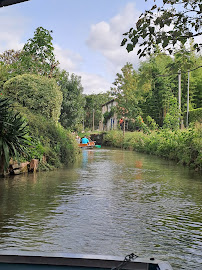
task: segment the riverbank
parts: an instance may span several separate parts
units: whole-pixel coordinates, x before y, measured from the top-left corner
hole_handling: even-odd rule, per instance
[[[192,128],[174,131],[168,130],[163,129],[158,131],[153,131],[149,134],[145,134],[142,132],[126,132],[123,138],[123,131],[113,131],[107,132],[104,137],[104,145],[122,148],[145,153],[150,154],[156,155],[167,159],[174,160],[179,163],[190,167],[198,171],[202,171],[202,125],[200,124]]]

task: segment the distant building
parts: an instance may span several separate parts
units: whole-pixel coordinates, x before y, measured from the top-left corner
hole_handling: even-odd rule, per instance
[[[101,120],[99,129],[103,131],[107,131],[115,129],[117,129],[118,122],[116,113],[114,113],[110,114],[110,110],[111,111],[113,107],[117,106],[117,101],[116,101],[113,99],[102,105],[102,122]],[[108,117],[106,118],[103,117],[107,115],[106,113],[108,113]]]

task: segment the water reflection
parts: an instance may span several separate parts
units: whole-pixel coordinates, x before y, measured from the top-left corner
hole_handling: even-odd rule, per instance
[[[202,182],[198,174],[185,168],[155,157],[127,151],[108,149],[94,149],[92,150],[82,150],[82,158],[73,166],[64,170],[30,175],[18,176],[0,181],[0,243],[2,249],[49,251],[119,255],[123,256],[132,252],[142,256],[154,256],[171,262],[175,269],[201,269],[202,259],[202,213],[201,209],[202,191]]]

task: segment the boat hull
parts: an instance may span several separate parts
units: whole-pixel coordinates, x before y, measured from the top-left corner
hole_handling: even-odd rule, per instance
[[[84,148],[91,148],[95,147],[95,142],[94,141],[90,141],[90,142],[86,144],[81,143],[80,142],[79,147]]]

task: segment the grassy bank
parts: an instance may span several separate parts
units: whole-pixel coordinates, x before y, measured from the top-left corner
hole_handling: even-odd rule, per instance
[[[189,166],[194,169],[200,171],[202,170],[202,125],[199,124],[193,128],[175,131],[167,130],[152,131],[150,134],[145,134],[141,132],[126,132],[123,138],[123,131],[111,131],[107,133],[104,137],[104,143],[109,146],[119,147],[122,148],[159,156],[172,160],[174,160],[181,164]]]
[[[29,149],[29,153],[30,159],[34,158],[39,159],[40,169],[44,170],[58,168],[62,167],[66,165],[75,161],[79,153],[79,149],[74,136],[68,131],[64,128],[58,123],[57,124],[41,115],[36,113],[32,113],[29,109],[18,106],[18,111],[25,117],[29,127],[30,133],[32,140],[32,145]],[[43,163],[43,158],[44,156],[47,162]]]

